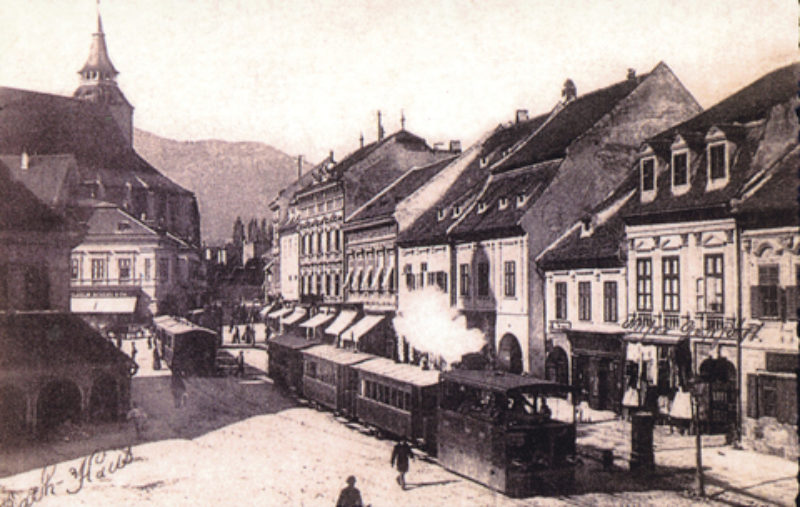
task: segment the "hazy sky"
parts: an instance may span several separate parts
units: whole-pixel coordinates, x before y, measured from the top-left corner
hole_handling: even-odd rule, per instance
[[[407,128],[432,142],[460,139],[467,144],[498,123],[511,120],[515,109],[526,108],[533,114],[547,111],[557,102],[564,79],[573,78],[579,94],[623,79],[629,66],[644,74],[663,59],[705,108],[774,68],[798,59],[796,0],[652,1],[526,1],[206,0],[102,0],[101,9],[110,56],[119,73],[118,82],[135,109],[135,126],[175,139],[255,140],[318,161],[334,148],[338,158],[357,147],[360,131],[368,141],[376,137],[375,110],[382,109],[387,133],[398,129],[401,108],[406,112]],[[70,95],[78,83],[77,71],[84,63],[95,26],[95,0],[0,0],[0,85]]]

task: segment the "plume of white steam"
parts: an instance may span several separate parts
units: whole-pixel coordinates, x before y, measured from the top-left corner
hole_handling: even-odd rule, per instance
[[[394,327],[398,334],[406,339],[411,346],[422,352],[426,352],[451,364],[460,360],[464,354],[478,352],[487,342],[482,332],[478,329],[468,329],[465,317],[449,304],[448,295],[434,287],[429,286],[404,297],[402,309],[394,319]]]

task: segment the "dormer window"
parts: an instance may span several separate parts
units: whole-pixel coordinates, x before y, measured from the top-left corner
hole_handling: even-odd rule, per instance
[[[438,221],[441,221],[445,219],[446,213],[444,209],[440,208],[437,211],[437,217]]]
[[[651,157],[641,160],[641,188],[642,192],[649,192],[655,190],[655,159]]]
[[[727,178],[726,155],[726,147],[724,142],[708,146],[709,174],[709,180],[712,181]]]
[[[724,187],[728,182],[730,176],[729,155],[729,151],[733,145],[728,140],[725,132],[718,127],[714,126],[709,131],[705,137],[707,148],[706,153],[707,191],[715,190]]]
[[[672,165],[673,187],[683,186],[688,184],[688,151],[683,151],[685,152],[673,153],[672,158]]]
[[[131,227],[130,223],[126,222],[118,222],[117,227],[117,231],[122,232],[122,231],[126,231],[131,229]]]
[[[462,207],[459,205],[457,205],[453,207],[453,217],[456,218],[460,216],[462,211]]]
[[[526,202],[527,198],[524,194],[518,194],[516,197],[516,207],[519,208],[523,206],[524,206],[525,202]]]
[[[484,202],[480,202],[478,205],[478,213],[484,213],[487,209],[487,204]]]
[[[508,206],[508,198],[504,197],[501,197],[498,202],[498,206],[500,210],[506,209]]]
[[[489,161],[489,157],[487,156],[483,156],[485,157],[481,157],[480,160],[479,165],[480,163],[480,168],[484,168],[488,165]]]

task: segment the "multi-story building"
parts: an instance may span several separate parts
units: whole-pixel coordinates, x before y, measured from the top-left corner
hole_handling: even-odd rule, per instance
[[[0,168],[0,305],[0,443],[13,443],[26,436],[43,435],[67,419],[77,422],[92,417],[115,420],[125,413],[129,403],[131,361],[78,317],[69,313],[69,295],[70,249],[80,241],[82,231],[77,225],[51,209],[23,185],[13,179],[5,168]]]
[[[14,169],[11,175],[28,186],[49,205],[57,207],[73,205],[79,199],[92,198],[114,203],[151,227],[165,229],[193,246],[200,246],[198,206],[194,195],[168,179],[139,156],[132,147],[133,123],[133,108],[125,98],[116,81],[117,72],[110,60],[99,15],[97,30],[94,34],[86,64],[79,70],[80,84],[72,98],[4,87],[0,88],[0,154],[5,155],[4,162]],[[47,176],[43,180],[35,175]]]
[[[526,111],[519,111],[516,125],[499,129],[487,141],[476,167],[462,174],[454,192],[449,192],[404,235],[409,245],[442,247],[450,243],[450,300],[474,326],[483,329],[501,367],[516,372],[527,371],[543,376],[545,356],[543,279],[534,262],[535,257],[588,209],[592,208],[622,181],[640,143],[647,137],[698,112],[700,107],[667,66],[660,62],[649,74],[638,76],[630,70],[627,80],[579,97],[571,80],[567,81],[562,92],[563,100],[549,113],[528,120]]]
[[[623,214],[636,192],[638,177],[634,173],[593,211],[575,224],[536,257],[537,266],[545,273],[544,297],[545,301],[546,343],[545,378],[563,383],[569,383],[578,388],[578,396],[594,409],[620,411],[623,391],[623,371],[625,364],[624,324],[627,319],[627,277]]]
[[[103,329],[113,326],[148,322],[157,313],[183,313],[196,306],[199,287],[200,258],[197,250],[170,233],[156,230],[110,203],[94,202],[88,203],[80,209],[86,221],[86,233],[81,243],[72,250],[70,270],[70,306],[73,313],[79,314],[96,327]]]
[[[382,337],[376,340],[385,344],[387,349],[393,350],[389,355],[399,354],[403,357],[403,351],[395,351],[397,343],[392,323],[397,307],[397,291],[398,275],[396,238],[397,234],[397,222],[394,216],[399,203],[429,181],[451,162],[456,155],[452,156],[422,167],[413,167],[347,217],[343,228],[347,271],[344,289],[345,303],[359,306],[368,314],[373,316],[371,329],[363,327],[359,330],[364,333],[382,333]],[[451,151],[456,151],[458,146],[451,143]]]
[[[638,195],[626,217],[625,235],[628,244],[629,302],[637,329],[629,331],[625,340],[642,347],[629,347],[628,360],[644,365],[642,377],[660,390],[685,387],[672,385],[672,351],[677,343],[690,345],[692,373],[705,382],[705,391],[699,393],[702,419],[711,430],[726,431],[741,429],[752,446],[775,449],[778,444],[797,456],[796,409],[790,417],[773,402],[793,404],[796,376],[788,372],[797,364],[796,342],[789,331],[794,325],[783,308],[793,305],[794,264],[797,260],[795,195],[776,186],[791,179],[789,167],[797,166],[796,86],[800,65],[795,64],[772,72],[695,117],[648,140],[640,151],[636,167],[639,177]]]

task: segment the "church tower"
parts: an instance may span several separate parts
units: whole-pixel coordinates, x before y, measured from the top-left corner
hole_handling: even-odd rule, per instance
[[[77,73],[81,76],[80,85],[74,93],[74,97],[83,100],[106,105],[110,111],[112,116],[122,131],[129,146],[132,146],[133,124],[133,107],[127,100],[119,88],[116,81],[117,71],[109,58],[99,10],[97,16],[97,31],[93,34],[88,58],[85,64]]]

